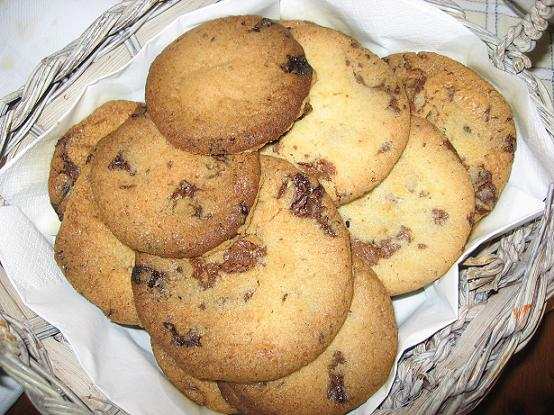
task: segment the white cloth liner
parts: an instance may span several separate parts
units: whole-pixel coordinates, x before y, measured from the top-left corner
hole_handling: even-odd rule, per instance
[[[56,141],[70,126],[83,118],[99,105],[111,99],[143,100],[145,80],[150,63],[163,48],[180,34],[204,21],[231,14],[258,14],[273,18],[306,19],[350,33],[380,56],[399,51],[430,50],[445,54],[465,63],[489,79],[504,95],[514,110],[518,131],[518,146],[510,179],[494,211],[475,228],[460,261],[482,242],[506,231],[540,214],[548,182],[553,180],[554,172],[545,168],[549,161],[547,154],[554,154],[552,146],[523,84],[514,77],[497,70],[489,64],[485,45],[458,21],[420,0],[374,0],[363,2],[332,0],[286,0],[282,1],[258,0],[248,2],[226,0],[181,16],[146,45],[124,68],[89,85],[71,110],[64,115],[56,126],[39,138],[4,167],[0,174],[0,194],[9,204],[0,208],[0,260],[17,291],[27,306],[59,329],[70,343],[84,369],[107,397],[130,414],[205,414],[213,412],[195,405],[182,397],[161,374],[154,362],[146,332],[112,324],[98,309],[76,293],[67,282],[54,262],[52,245],[59,223],[49,203],[47,191],[47,179],[50,161]],[[403,351],[422,341],[456,319],[458,298],[458,268],[455,264],[448,273],[438,281],[418,292],[393,299],[399,327],[399,357]],[[394,370],[386,384],[353,414],[370,414],[386,396],[394,377]]]

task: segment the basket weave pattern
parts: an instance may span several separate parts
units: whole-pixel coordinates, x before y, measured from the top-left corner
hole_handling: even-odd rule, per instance
[[[547,207],[542,217],[487,244],[463,263],[460,275],[459,319],[403,355],[391,392],[376,413],[467,413],[477,405],[490,389],[511,356],[525,346],[536,330],[543,316],[546,300],[554,294],[554,220],[552,212],[554,187],[551,186],[546,203]],[[181,14],[215,2],[211,0],[125,0],[104,13],[76,40],[60,51],[42,61],[23,88],[0,100],[0,167],[50,127],[74,102],[85,85],[105,74],[119,68],[135,55],[146,41],[154,36],[169,22]],[[0,266],[0,366],[23,386],[41,412],[49,414],[88,414],[93,413],[124,414],[96,389],[79,366],[69,346],[59,331],[23,305]],[[538,0],[530,12],[501,39],[466,20],[462,9],[449,0],[425,0],[457,18],[488,45],[492,62],[498,67],[514,74],[524,80],[550,137],[554,140],[554,118],[551,98],[532,73],[528,72],[531,62],[524,53],[533,49],[554,12],[554,0]]]

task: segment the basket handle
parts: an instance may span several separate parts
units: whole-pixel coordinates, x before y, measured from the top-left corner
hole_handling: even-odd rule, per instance
[[[534,4],[526,15],[521,19],[519,23],[511,27],[506,34],[504,38],[496,48],[493,54],[493,58],[497,67],[504,68],[506,59],[511,57],[513,68],[517,74],[526,69],[531,68],[532,64],[530,58],[524,54],[531,51],[536,47],[536,41],[540,39],[546,30],[549,24],[548,19],[554,15],[554,0],[536,0]]]

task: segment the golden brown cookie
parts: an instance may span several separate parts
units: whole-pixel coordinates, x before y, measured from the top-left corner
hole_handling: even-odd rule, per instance
[[[145,254],[137,254],[133,277],[133,291],[139,318],[154,340],[192,376],[202,379],[247,382],[270,380],[287,375],[314,360],[330,343],[343,323],[351,302],[353,281],[352,277],[349,236],[333,203],[315,179],[309,177],[284,160],[263,156],[261,160],[262,177],[258,200],[248,224],[238,237],[204,256],[192,259],[168,259]]]
[[[236,384],[220,382],[219,386],[226,400],[243,414],[270,415],[287,414],[304,415],[342,415],[359,406],[381,387],[388,377],[395,358],[397,347],[397,332],[391,300],[382,284],[372,271],[361,260],[354,258],[354,294],[349,314],[344,324],[331,344],[316,360],[288,376],[274,381],[252,384]]]
[[[51,162],[48,184],[48,188],[51,204],[61,220],[63,216],[68,196],[80,173],[81,168],[87,163],[89,155],[99,140],[116,129],[132,115],[143,112],[145,107],[141,104],[129,101],[116,100],[107,102],[99,107],[91,114],[79,123],[70,128],[57,142]]]
[[[510,175],[516,143],[516,131],[511,109],[500,93],[488,82],[471,69],[445,56],[429,52],[395,54],[387,58],[390,65],[405,87],[412,104],[413,114],[426,118],[436,126],[448,138],[469,171],[475,192],[476,200],[476,221],[488,214],[493,208]]]
[[[387,64],[352,38],[340,32],[308,22],[298,21],[284,21],[283,25],[290,28],[293,36],[304,48],[307,58],[317,74],[317,78],[310,91],[309,98],[310,110],[274,145],[264,153],[287,159],[305,171],[315,174],[335,203],[341,205],[362,196],[381,182],[388,174],[400,156],[407,142],[410,128],[410,110],[405,92]]]
[[[413,116],[410,137],[404,153],[387,178],[377,187],[365,196],[340,208],[340,213],[351,233],[353,252],[361,257],[376,273],[392,296],[418,289],[442,276],[460,256],[473,224],[474,194],[469,175],[448,141],[434,126],[424,119]]]
[[[188,398],[197,404],[208,408],[219,413],[228,414],[235,414],[239,412],[226,402],[223,398],[216,382],[199,380],[191,376],[184,370],[176,364],[175,360],[160,347],[152,341],[152,349],[157,362],[160,368],[164,374],[177,389]]]
[[[77,291],[97,306],[113,321],[124,324],[133,325],[140,325],[135,308],[131,287],[131,274],[134,264],[135,255],[133,251],[118,240],[102,222],[99,218],[92,199],[92,194],[88,177],[89,165],[85,164],[81,168],[82,173],[76,181],[66,206],[64,218],[57,236],[54,248],[56,261],[69,281]]]
[[[170,257],[191,257],[200,255],[235,235],[238,229],[244,222],[257,195],[259,178],[259,158],[257,152],[218,157],[195,155],[175,148],[159,132],[147,114],[129,120],[115,132],[99,142],[92,162],[91,181],[93,193],[101,217],[110,230],[122,241],[134,250]]]
[[[282,135],[302,113],[312,80],[312,69],[305,57],[303,49],[280,24],[259,16],[229,16],[204,23],[184,34],[165,49],[155,60],[150,69],[146,85],[146,100],[152,119],[164,135],[176,146],[196,154],[230,154],[258,148]]]

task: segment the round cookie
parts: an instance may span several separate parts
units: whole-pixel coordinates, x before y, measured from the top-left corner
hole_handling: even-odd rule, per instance
[[[188,398],[197,404],[208,408],[219,413],[228,414],[235,414],[239,412],[226,402],[223,398],[216,382],[199,380],[191,376],[176,364],[175,360],[160,347],[152,342],[152,349],[156,360],[160,368],[164,374],[177,389]]]
[[[257,152],[217,157],[195,155],[175,148],[160,133],[146,114],[129,120],[115,132],[99,142],[92,162],[91,179],[93,194],[103,221],[119,239],[134,250],[170,257],[189,257],[198,256],[234,236],[245,220],[256,198],[259,180],[259,158]]]
[[[309,98],[310,110],[270,149],[265,149],[265,153],[284,158],[295,164],[301,169],[317,176],[319,180],[336,204],[341,205],[360,197],[373,188],[385,178],[400,156],[407,142],[410,128],[410,111],[406,95],[390,68],[385,62],[347,35],[309,22],[297,21],[281,23],[290,28],[293,36],[303,46],[307,58],[317,74],[317,78],[310,91]]]
[[[307,415],[341,415],[349,412],[363,403],[382,386],[387,379],[394,362],[397,348],[397,330],[391,301],[385,289],[373,272],[358,259],[354,259],[354,294],[349,314],[343,326],[331,344],[315,361],[286,377],[274,381],[254,384],[236,384],[219,382],[219,386],[226,400],[232,405],[239,409],[241,414],[272,415],[284,414]]]
[[[302,113],[312,80],[312,69],[305,57],[303,49],[280,24],[259,16],[229,16],[204,23],[184,34],[163,50],[150,67],[146,85],[146,102],[153,120],[163,134],[176,146],[197,154],[230,154],[258,148],[282,135]]]
[[[263,156],[261,160],[261,185],[257,202],[247,226],[238,237],[202,257],[191,259],[168,259],[145,254],[137,254],[132,283],[134,296],[139,318],[154,340],[190,374],[200,379],[221,380],[243,383],[276,379],[287,375],[314,360],[330,343],[344,322],[351,301],[353,284],[349,236],[332,202],[315,179],[306,176],[284,160]]]
[[[391,295],[401,294],[418,289],[442,276],[460,256],[471,229],[474,210],[474,195],[468,173],[445,137],[426,120],[413,116],[410,137],[404,153],[387,178],[369,194],[338,209],[351,233],[353,253],[359,255],[377,274]]]
[[[143,112],[145,108],[143,104],[129,101],[116,100],[107,102],[99,107],[84,120],[70,128],[57,142],[51,162],[48,183],[48,192],[52,206],[62,220],[68,196],[84,164],[87,163],[88,157],[99,140],[116,129],[132,115]]]
[[[511,109],[500,93],[491,84],[467,67],[445,56],[428,52],[395,54],[386,58],[397,76],[405,86],[408,96],[411,101],[413,114],[426,118],[442,131],[456,150],[470,174],[476,197],[476,221],[488,214],[493,208],[501,192],[509,178],[516,145],[516,131]]]
[[[134,304],[131,286],[131,275],[134,264],[135,256],[134,252],[118,240],[102,222],[99,218],[92,200],[92,194],[88,177],[89,165],[85,164],[81,169],[82,173],[76,181],[66,207],[64,217],[54,245],[55,259],[66,277],[76,290],[102,310],[110,320],[123,324],[134,325],[140,325]]]

